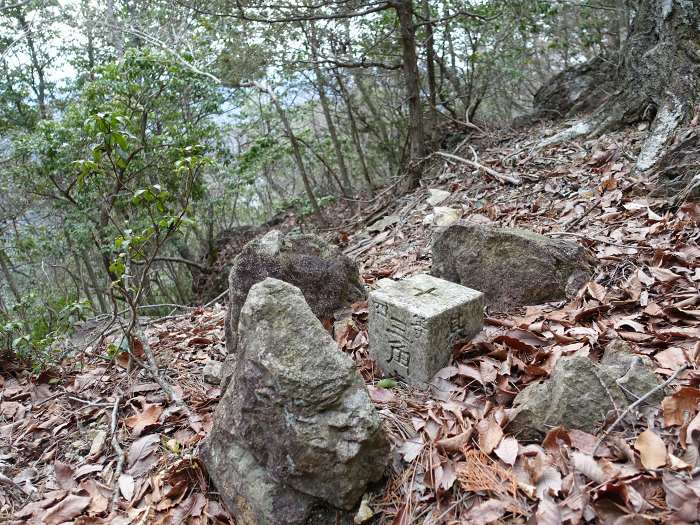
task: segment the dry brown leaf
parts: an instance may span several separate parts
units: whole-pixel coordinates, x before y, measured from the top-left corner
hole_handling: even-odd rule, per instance
[[[156,404],[144,404],[142,411],[125,419],[124,421],[127,426],[133,429],[134,436],[136,437],[140,436],[144,429],[149,426],[157,424],[160,416],[163,411],[163,406]]]
[[[665,465],[667,460],[667,452],[666,447],[662,439],[655,433],[651,429],[647,429],[638,436],[633,447],[640,453],[641,462],[644,468],[651,470],[659,468]]]
[[[486,454],[490,454],[500,442],[503,436],[503,432],[499,424],[491,417],[490,418],[479,421],[476,426],[478,434],[479,448]]]
[[[472,426],[467,430],[455,436],[447,438],[442,439],[436,442],[436,446],[441,449],[447,452],[454,452],[459,451],[462,447],[468,443],[470,439],[473,432]]]
[[[128,450],[127,457],[127,473],[135,477],[145,474],[158,460],[154,452],[157,448],[160,442],[160,434],[152,434],[144,436],[133,442]]]
[[[88,459],[92,460],[97,458],[101,454],[105,444],[107,435],[105,430],[98,431],[93,439],[90,450],[88,454]]]
[[[407,463],[411,463],[413,461],[419,456],[423,449],[424,444],[421,438],[417,437],[405,441],[398,449],[399,452]]]
[[[700,402],[700,389],[689,387],[682,387],[673,394],[664,398],[662,402],[663,418],[665,427],[680,425],[684,424],[694,416],[698,409],[698,405]]]
[[[82,513],[87,508],[90,503],[91,498],[88,496],[81,496],[70,494],[60,502],[47,510],[42,519],[42,523],[46,525],[57,525],[62,523],[71,521]]]
[[[73,467],[67,464],[63,463],[59,461],[54,461],[54,469],[56,481],[59,487],[66,490],[71,490],[75,484],[74,475],[74,471]]]
[[[573,466],[575,470],[581,473],[591,480],[600,483],[605,481],[606,477],[602,468],[592,456],[579,452],[573,452],[571,456]]]

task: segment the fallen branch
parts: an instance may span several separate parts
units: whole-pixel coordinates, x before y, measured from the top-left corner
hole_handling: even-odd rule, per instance
[[[483,171],[497,180],[504,183],[508,183],[517,186],[521,185],[522,183],[521,179],[514,174],[507,174],[501,173],[493,169],[473,161],[453,154],[439,151],[435,153],[445,158],[461,162],[466,164],[472,167]]]
[[[604,431],[602,436],[598,440],[592,454],[593,457],[604,440],[622,421],[629,413],[660,390],[664,389],[667,386],[674,380],[684,371],[690,367],[687,363],[677,370],[663,383],[656,386],[627,407],[611,425]]]

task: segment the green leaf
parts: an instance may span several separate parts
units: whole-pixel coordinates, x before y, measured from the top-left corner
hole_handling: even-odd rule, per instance
[[[393,388],[397,386],[397,381],[391,378],[385,378],[376,383],[379,388],[389,389]]]

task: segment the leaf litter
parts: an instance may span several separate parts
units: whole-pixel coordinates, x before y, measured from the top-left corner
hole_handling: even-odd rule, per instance
[[[635,173],[625,154],[641,138],[636,130],[607,135],[596,141],[573,141],[531,152],[527,134],[487,136],[477,142],[482,164],[506,171],[517,171],[524,184],[511,187],[450,159],[433,163],[421,189],[410,195],[379,198],[361,214],[375,223],[388,216],[381,230],[346,223],[331,233],[360,264],[363,279],[370,288],[379,278],[401,278],[430,269],[430,241],[435,230],[429,198],[436,195],[458,217],[488,224],[526,228],[542,234],[574,240],[589,248],[601,262],[598,274],[571,301],[526,307],[508,314],[488,311],[483,331],[468,344],[455,348],[452,360],[428,386],[388,382],[367,355],[367,302],[354,304],[349,319],[333,334],[341,349],[353,357],[383,420],[394,450],[386,485],[362,498],[365,518],[393,525],[479,523],[696,523],[700,518],[700,377],[697,367],[700,356],[700,203],[687,203],[670,210],[665,199],[652,197],[653,182]],[[11,362],[3,361],[0,385],[0,518],[14,523],[136,524],[142,523],[233,524],[197,458],[197,447],[210,428],[220,390],[201,381],[205,361],[224,359],[224,306],[217,304],[149,325],[147,336],[167,376],[196,417],[193,421],[169,404],[157,385],[120,355],[113,361],[104,361],[105,342],[37,377]],[[530,383],[547,378],[560,356],[583,355],[598,360],[605,344],[617,337],[628,341],[636,352],[652,358],[661,382],[688,365],[667,390],[661,405],[641,405],[599,444],[608,420],[594,434],[554,427],[540,443],[523,442],[507,431],[509,410],[516,394]],[[116,480],[118,459],[110,442],[115,436],[126,453],[123,470]],[[122,394],[114,437],[109,430],[116,392]]]

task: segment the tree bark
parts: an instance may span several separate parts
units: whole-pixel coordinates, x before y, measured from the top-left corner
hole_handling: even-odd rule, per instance
[[[352,98],[346,87],[341,75],[336,69],[335,71],[335,77],[343,100],[346,108],[350,125],[352,138],[361,167],[363,175],[367,183],[370,190],[374,190],[375,186],[368,169],[365,153],[363,148],[352,105]]]
[[[301,176],[307,197],[314,213],[322,220],[323,219],[320,208],[313,191],[309,175],[306,169],[298,139],[293,132],[291,125],[284,110],[272,90],[258,86],[258,89],[265,92],[269,95],[281,121],[286,134],[290,142],[294,159]]]
[[[428,88],[429,110],[429,114],[428,122],[426,126],[431,142],[433,142],[437,136],[437,93],[435,67],[435,56],[433,23],[431,21],[431,14],[429,0],[422,0],[423,16],[426,20],[425,24],[426,34],[426,68]]]
[[[308,35],[308,39],[312,60],[312,64],[316,78],[317,88],[322,109],[325,118],[326,124],[334,149],[343,184],[340,189],[346,197],[352,194],[352,185],[339,138],[331,113],[330,106],[326,91],[326,80],[320,67],[318,61],[318,42],[314,23],[310,21]]]
[[[85,266],[88,277],[91,283],[91,286],[94,291],[95,295],[100,307],[101,313],[107,313],[109,310],[104,297],[103,290],[99,283],[98,279],[90,263],[90,259],[86,251],[82,251],[81,254],[85,262]]]
[[[402,50],[405,88],[409,112],[409,136],[410,150],[408,172],[408,188],[413,189],[417,187],[420,181],[421,172],[420,165],[426,151],[425,142],[423,117],[420,94],[420,77],[416,49],[413,0],[395,0],[392,4],[396,11],[398,17],[400,29],[400,42]]]
[[[537,110],[554,110],[568,115],[597,106],[582,122],[560,134],[562,140],[585,134],[595,136],[643,121],[650,121],[650,132],[642,146],[636,165],[638,171],[658,171],[660,161],[693,118],[700,102],[700,2],[676,0],[641,0],[627,39],[618,54],[613,49],[607,57],[597,57],[587,64],[562,72],[536,94],[535,98]],[[556,136],[545,142],[552,143],[558,140]]]
[[[4,250],[0,249],[0,269],[17,303],[21,303],[22,297],[11,270],[9,264],[9,260]]]

